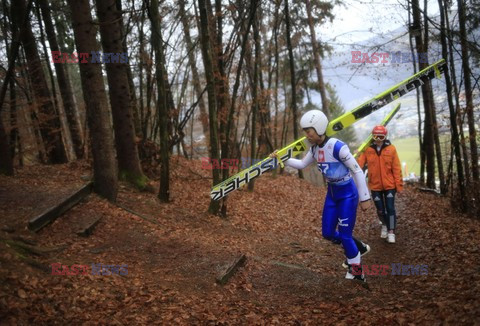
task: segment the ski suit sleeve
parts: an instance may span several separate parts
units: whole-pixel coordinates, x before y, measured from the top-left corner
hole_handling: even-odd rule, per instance
[[[303,169],[309,165],[314,162],[313,154],[312,153],[310,149],[308,152],[302,160],[291,158],[286,161],[285,160],[285,165],[292,167],[296,169]]]
[[[349,147],[345,145],[340,149],[339,156],[341,161],[350,171],[352,175],[358,190],[359,196],[360,201],[366,201],[370,199],[369,191],[366,183],[365,176],[362,170],[357,162],[353,156],[350,152]]]

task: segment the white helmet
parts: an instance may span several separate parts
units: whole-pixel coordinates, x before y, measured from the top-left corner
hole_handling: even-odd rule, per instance
[[[308,128],[314,128],[318,135],[320,136],[324,134],[328,125],[328,119],[324,113],[322,111],[318,110],[310,110],[303,115],[301,119],[300,124],[303,129]]]

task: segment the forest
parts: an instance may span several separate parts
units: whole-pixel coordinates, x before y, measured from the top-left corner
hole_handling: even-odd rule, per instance
[[[480,2],[476,0],[401,0],[384,2],[344,0],[140,0],[0,0],[0,324],[98,323],[103,324],[305,324],[370,323],[423,324],[439,323],[474,324],[480,322],[480,310],[476,300],[479,289],[480,173],[479,165],[480,87]],[[399,112],[387,122],[392,143],[412,136],[419,150],[412,154],[420,173],[413,178],[404,170],[405,191],[398,195],[398,241],[393,246],[378,238],[378,217],[374,209],[358,212],[355,233],[369,241],[373,252],[365,259],[369,287],[349,284],[343,277],[341,250],[322,238],[320,218],[327,183],[313,167],[297,173],[282,164],[218,201],[210,195],[215,186],[304,136],[299,119],[310,109],[322,110],[330,121],[366,104],[377,111],[335,134],[353,151],[366,139],[373,127],[401,101]],[[376,95],[441,61],[443,66],[404,93],[404,87],[385,104]],[[374,22],[376,27],[341,32],[357,21]],[[396,23],[393,30],[380,30]],[[354,38],[367,33],[369,38]]]

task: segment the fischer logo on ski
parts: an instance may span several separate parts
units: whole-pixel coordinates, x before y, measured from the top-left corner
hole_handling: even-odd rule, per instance
[[[238,173],[214,187],[211,192],[211,198],[215,200],[219,200],[227,195],[231,192],[239,188],[260,175],[275,168],[279,162],[278,161],[284,162],[293,157],[305,151],[307,148],[305,141],[307,137],[304,137],[278,151],[279,155],[279,160],[269,157],[254,165]]]

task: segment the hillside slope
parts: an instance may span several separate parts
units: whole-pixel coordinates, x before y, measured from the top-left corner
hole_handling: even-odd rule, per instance
[[[186,324],[355,324],[387,323],[408,324],[455,323],[468,324],[480,322],[480,307],[477,302],[480,285],[480,253],[479,244],[480,222],[451,211],[448,199],[420,192],[411,185],[397,198],[399,219],[396,245],[387,244],[381,237],[375,211],[358,214],[355,235],[371,245],[372,251],[362,262],[368,265],[387,265],[390,269],[386,275],[367,275],[370,291],[344,278],[342,249],[321,238],[321,212],[325,191],[293,176],[263,176],[257,179],[254,192],[238,191],[229,196],[229,219],[222,219],[205,213],[209,204],[210,172],[202,169],[199,162],[176,157],[172,159],[172,203],[160,204],[154,194],[139,192],[123,184],[117,201],[120,207],[92,195],[36,235],[24,229],[28,220],[84,183],[80,177],[88,173],[88,165],[80,163],[52,167],[37,166],[19,170],[15,178],[0,177],[0,281],[0,320],[2,324],[145,324],[149,323]],[[242,253],[248,260],[225,286],[216,285],[215,278]],[[89,266],[88,275],[51,275],[54,262],[69,266],[76,264]],[[92,264],[128,265],[128,275],[92,275]],[[427,275],[392,275],[392,264],[411,265],[426,265]],[[75,235],[80,227],[98,217],[103,217],[91,236],[86,238]],[[11,243],[22,242],[44,250],[36,253],[21,251]]]

